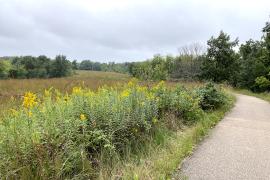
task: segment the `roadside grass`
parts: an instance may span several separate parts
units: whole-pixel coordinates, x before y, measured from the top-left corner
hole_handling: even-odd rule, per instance
[[[243,89],[233,89],[230,91],[234,91],[233,92],[242,94],[256,97],[267,101],[270,102],[270,94],[269,92],[259,93],[255,93],[249,90]]]
[[[138,154],[135,155],[125,156],[130,158],[121,161],[117,158],[119,160],[114,163],[113,171],[110,167],[106,167],[101,168],[100,175],[99,179],[105,180],[106,179],[132,179],[136,180],[138,179],[142,180],[157,179],[177,179],[184,178],[179,170],[182,162],[187,156],[191,155],[193,151],[197,144],[205,138],[209,132],[225,115],[233,106],[236,100],[234,96],[230,94],[227,104],[223,106],[219,109],[214,111],[209,111],[205,113],[201,120],[196,123],[190,127],[184,127],[173,132],[173,131],[168,129],[164,129],[165,126],[159,129],[158,133],[153,136],[151,140],[142,147]]]

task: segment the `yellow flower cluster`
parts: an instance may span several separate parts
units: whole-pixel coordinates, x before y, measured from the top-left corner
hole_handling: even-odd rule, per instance
[[[87,119],[85,115],[83,114],[81,114],[80,117],[81,120],[83,121]]]
[[[121,94],[121,97],[128,97],[130,94],[130,90],[129,89],[125,89]]]
[[[80,87],[73,87],[72,92],[74,94],[81,94],[82,92],[82,88]]]
[[[35,106],[37,103],[37,98],[36,94],[30,92],[26,92],[23,98],[23,107],[27,108],[31,108]]]

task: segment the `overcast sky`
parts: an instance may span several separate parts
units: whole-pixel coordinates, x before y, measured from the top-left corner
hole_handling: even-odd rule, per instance
[[[270,10],[270,0],[0,0],[0,56],[28,55],[32,55],[36,56],[41,54],[53,57],[58,54],[64,54],[70,59],[79,59],[77,60],[89,59],[103,62],[114,61],[119,62],[128,61],[143,60],[149,58],[158,53],[163,54],[176,54],[178,48],[195,42],[204,44],[212,35],[216,36],[221,29],[230,34],[232,38],[238,37],[242,43],[250,38],[259,39],[262,35],[261,30],[267,20],[269,20]]]

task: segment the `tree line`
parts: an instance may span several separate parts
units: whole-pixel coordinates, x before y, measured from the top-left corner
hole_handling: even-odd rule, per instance
[[[31,56],[11,57],[5,57],[0,59],[0,77],[1,79],[10,78],[19,78],[17,79],[26,78],[44,78],[63,77],[72,75],[74,73],[73,70],[72,63],[68,60],[67,60],[66,56],[61,55],[57,55],[55,59],[51,59],[47,57],[42,55],[42,56],[35,57]]]
[[[138,78],[148,80],[162,80],[174,78],[197,80],[206,80],[218,83],[227,83],[235,87],[246,88],[257,92],[270,91],[270,22],[267,22],[265,26],[262,30],[263,35],[262,35],[261,40],[256,41],[251,39],[240,45],[238,39],[232,40],[230,36],[221,30],[220,34],[216,37],[211,37],[207,42],[207,51],[204,53],[200,53],[198,46],[186,48],[177,56],[163,56],[157,55],[152,59],[142,62],[130,63],[129,70],[130,74]]]
[[[103,71],[107,71],[123,73],[128,73],[129,63],[117,63],[113,62],[105,63],[96,62],[89,60],[84,60],[79,63],[75,60],[71,62],[63,55],[59,55],[52,59],[43,55],[37,57],[31,56],[9,57],[0,57],[0,79],[13,78],[17,79],[28,78],[43,78],[64,77],[69,76],[75,74],[75,70],[82,70]]]
[[[105,63],[96,62],[89,60],[84,60],[79,63],[77,63],[76,69],[83,70],[100,71],[106,71],[115,72],[124,73],[128,73],[128,71],[130,63],[127,62],[123,63],[117,63],[113,62]]]

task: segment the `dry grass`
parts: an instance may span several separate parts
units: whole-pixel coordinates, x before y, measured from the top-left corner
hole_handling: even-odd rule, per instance
[[[52,87],[59,90],[64,93],[66,92],[70,92],[74,86],[80,86],[84,85],[87,89],[88,88],[95,90],[104,85],[111,86],[127,82],[132,78],[129,75],[112,72],[88,71],[77,71],[75,76],[68,77],[62,78],[40,79],[16,79],[0,80],[0,118],[6,110],[17,105],[22,96],[25,92],[30,91],[38,94],[44,91],[44,89],[48,89]],[[198,82],[174,81],[167,81],[166,84],[173,87],[178,84],[183,85],[187,88],[192,89],[202,85],[204,83]],[[154,82],[144,82],[142,83],[150,86]],[[11,102],[11,97],[16,98]]]
[[[113,86],[118,83],[122,83],[126,82],[131,78],[127,75],[118,73],[110,72],[85,71],[77,71],[75,75],[70,77],[62,78],[40,79],[16,79],[0,80],[0,118],[4,111],[5,110],[15,106],[23,94],[27,91],[36,92],[34,93],[39,93],[44,91],[44,89],[48,89],[52,87],[61,91],[62,92],[71,92],[72,87],[76,86],[83,85],[88,88],[95,90],[99,87],[103,85]],[[15,97],[15,101],[11,101],[11,97]]]

